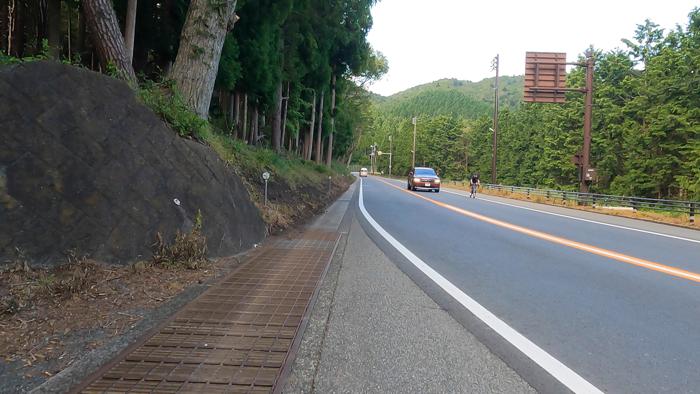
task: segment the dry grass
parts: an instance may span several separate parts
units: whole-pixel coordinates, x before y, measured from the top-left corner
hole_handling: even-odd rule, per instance
[[[0,314],[7,315],[13,315],[32,306],[39,300],[43,298],[65,299],[84,291],[88,287],[94,284],[95,273],[97,269],[96,264],[84,257],[78,258],[73,251],[68,251],[66,262],[50,270],[39,269],[35,270],[31,269],[25,260],[16,261],[9,270],[3,273],[3,282],[8,285],[0,294]]]
[[[266,230],[268,234],[274,234],[290,227],[293,222],[293,210],[286,204],[281,204],[268,202],[267,206],[256,201],[255,204],[261,212],[262,218],[266,225]]]
[[[236,263],[237,259],[224,259],[214,262],[199,270],[177,269],[141,262],[128,266],[112,266],[85,259],[80,259],[50,270],[44,269],[23,270],[17,266],[0,273],[0,296],[3,301],[3,312],[0,316],[0,355],[6,362],[19,361],[27,368],[23,373],[28,376],[40,374],[51,376],[81,357],[86,352],[101,346],[103,342],[128,330],[141,319],[147,311],[161,305],[191,286],[225,274]]]
[[[266,225],[267,233],[271,235],[280,233],[296,224],[302,223],[320,212],[331,202],[349,187],[354,180],[354,177],[346,177],[338,176],[332,178],[330,194],[328,190],[328,182],[320,186],[311,183],[304,187],[300,187],[285,192],[283,198],[272,198],[273,187],[278,187],[270,183],[270,196],[266,206],[264,200],[264,195],[251,184],[246,183],[253,202],[261,213],[262,218]]]
[[[200,211],[198,211],[193,228],[190,233],[184,233],[177,231],[175,239],[173,243],[169,244],[165,241],[160,233],[156,233],[156,240],[153,246],[153,255],[152,260],[155,265],[167,268],[176,268],[183,267],[189,269],[198,269],[206,263],[207,259],[207,249],[206,238],[202,234],[202,216]]]
[[[178,231],[174,241],[171,245],[164,241],[160,232],[156,236],[156,241],[154,245],[153,260],[154,265],[166,268],[176,268],[183,267],[189,269],[198,269],[206,263],[207,259],[206,257],[207,253],[206,238],[198,232],[186,233],[182,233]]]

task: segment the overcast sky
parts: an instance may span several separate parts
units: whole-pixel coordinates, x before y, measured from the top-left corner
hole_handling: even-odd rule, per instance
[[[438,0],[381,0],[372,10],[374,25],[369,35],[369,40],[374,48],[382,52],[388,58],[390,70],[384,78],[371,86],[370,90],[383,95],[393,94],[416,85],[444,78],[454,78],[477,81],[494,75],[490,68],[491,61],[496,54],[500,55],[502,75],[523,75],[525,51],[567,52],[568,61],[572,61],[590,45],[605,51],[624,47],[620,40],[633,37],[636,25],[650,19],[668,30],[678,25],[687,26],[689,12],[700,4],[697,0],[589,0],[583,1],[561,0],[502,0],[498,1]]]

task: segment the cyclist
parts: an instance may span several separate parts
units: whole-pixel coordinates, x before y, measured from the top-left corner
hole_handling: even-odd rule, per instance
[[[479,178],[479,174],[478,173],[474,173],[471,178],[470,181],[470,188],[471,192],[470,193],[469,198],[476,198],[477,189],[480,184]]]

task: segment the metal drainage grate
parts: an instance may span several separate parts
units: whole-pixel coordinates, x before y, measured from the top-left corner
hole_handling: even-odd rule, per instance
[[[320,279],[331,258],[338,239],[338,233],[310,230],[295,238],[273,241],[225,279],[188,304],[152,336],[105,369],[98,372],[81,392],[88,393],[138,393],[149,392],[168,393],[173,392],[240,393],[271,392],[283,368],[305,313]]]

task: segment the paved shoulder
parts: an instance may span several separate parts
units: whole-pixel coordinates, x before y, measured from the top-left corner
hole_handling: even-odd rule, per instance
[[[386,257],[366,235],[357,221],[353,220],[337,281],[337,286],[320,352],[320,361],[313,383],[314,391],[321,392],[506,392],[510,393],[535,392],[521,378],[440,307]]]

